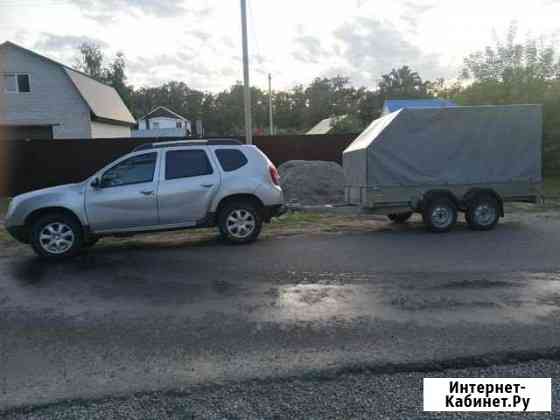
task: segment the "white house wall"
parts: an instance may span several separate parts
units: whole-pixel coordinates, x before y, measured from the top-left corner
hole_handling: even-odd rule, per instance
[[[111,138],[124,137],[128,138],[132,136],[131,133],[131,128],[123,126],[114,125],[97,122],[91,122],[91,128],[92,138]]]
[[[0,124],[9,125],[53,125],[53,138],[91,138],[90,110],[77,91],[73,84],[60,66],[13,47],[8,46],[0,49],[0,73],[24,73],[30,75],[30,85],[31,91],[27,93],[6,93],[3,84],[3,77],[0,77]]]
[[[170,118],[164,117],[157,117],[155,118],[150,118],[150,128],[156,128],[156,125],[159,124],[158,128],[162,129],[171,128],[177,128],[177,119]]]
[[[180,122],[183,124],[183,128],[185,128],[190,131],[192,131],[190,122],[187,120],[185,120],[167,117],[156,117],[152,118],[149,118],[149,129],[156,129],[155,125],[159,125],[159,129],[177,129],[177,123]],[[146,119],[139,119],[138,122],[138,130],[148,130]]]

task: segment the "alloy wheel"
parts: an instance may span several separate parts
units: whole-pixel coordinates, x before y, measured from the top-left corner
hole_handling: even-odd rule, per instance
[[[250,212],[244,209],[237,209],[230,212],[226,220],[226,226],[229,234],[233,237],[239,239],[244,239],[248,237],[252,234],[254,230],[256,225],[256,221],[254,215]]]
[[[39,236],[39,242],[44,251],[50,254],[58,255],[68,251],[73,246],[75,239],[74,233],[71,228],[71,227],[64,223],[60,222],[54,222],[46,225],[41,229]]]

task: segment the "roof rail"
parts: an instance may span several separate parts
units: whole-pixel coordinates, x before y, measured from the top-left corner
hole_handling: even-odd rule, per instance
[[[205,139],[197,140],[199,139],[181,140],[162,142],[148,143],[140,145],[134,148],[132,152],[155,149],[159,148],[176,147],[194,146],[205,145],[242,145],[241,141],[237,139],[223,139],[218,138],[214,139]]]

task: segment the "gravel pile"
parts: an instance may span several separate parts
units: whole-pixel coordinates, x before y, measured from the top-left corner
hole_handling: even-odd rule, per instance
[[[278,168],[281,178],[281,182],[285,195],[285,199],[287,203],[295,203],[305,205],[313,205],[340,204],[344,203],[344,191],[345,179],[343,169],[340,165],[334,162],[293,160],[286,162]]]

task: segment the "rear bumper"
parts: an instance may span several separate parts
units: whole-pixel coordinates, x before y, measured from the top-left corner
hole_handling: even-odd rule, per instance
[[[10,227],[6,227],[6,229],[11,236],[20,242],[25,243],[29,243],[29,234],[28,229],[24,226],[8,226]]]

